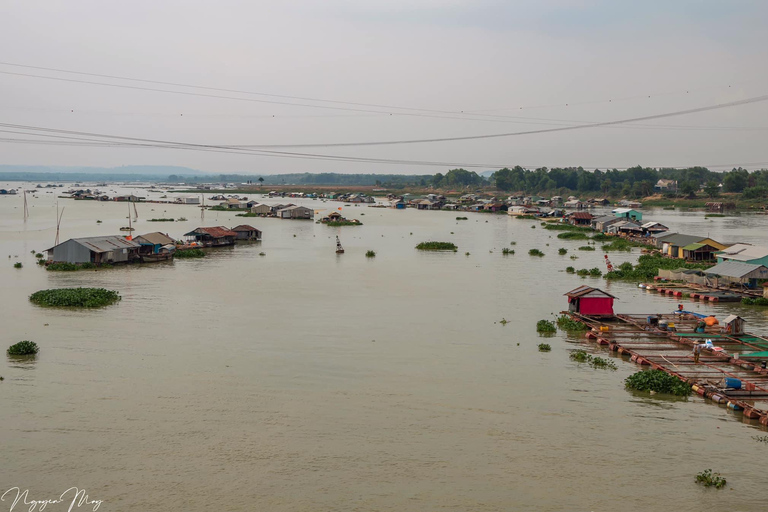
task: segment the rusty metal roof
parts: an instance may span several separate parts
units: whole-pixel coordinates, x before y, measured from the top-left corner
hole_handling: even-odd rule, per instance
[[[222,226],[216,227],[199,227],[183,236],[192,236],[202,234],[207,234],[215,238],[220,238],[230,236],[234,237],[236,234],[235,232],[227,228]]]
[[[594,216],[588,212],[575,212],[570,215],[571,218],[577,219],[581,219],[590,220],[594,218]]]
[[[254,231],[259,232],[261,231],[252,226],[248,225],[239,225],[235,227],[230,231],[236,232],[241,231],[239,232],[246,231]]]
[[[128,240],[121,236],[100,236],[98,237],[74,238],[71,240],[85,247],[94,252],[101,253],[112,251],[118,249],[128,249],[141,247],[138,243]]]
[[[565,295],[571,298],[576,298],[584,296],[593,292],[596,292],[610,298],[617,298],[612,295],[599,289],[584,285],[564,294]]]

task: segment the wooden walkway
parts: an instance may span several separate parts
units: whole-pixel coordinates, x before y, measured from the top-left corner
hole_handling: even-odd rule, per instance
[[[708,327],[705,333],[694,332],[699,319],[687,314],[643,315],[618,315],[608,318],[593,318],[570,312],[563,312],[575,320],[581,321],[592,329],[585,334],[587,339],[629,358],[633,362],[663,371],[691,384],[696,393],[728,408],[743,413],[744,417],[768,426],[768,370],[763,365],[768,361],[768,357],[753,357],[748,360],[739,358],[742,354],[748,357],[750,353],[768,351],[768,338],[754,335],[732,336],[720,333],[718,327]],[[702,350],[698,365],[693,360],[693,345],[711,339],[714,347],[721,347],[723,351]],[[647,323],[650,315],[674,324],[675,331],[665,331]],[[725,384],[725,378],[738,379],[742,384],[741,389],[728,388]]]

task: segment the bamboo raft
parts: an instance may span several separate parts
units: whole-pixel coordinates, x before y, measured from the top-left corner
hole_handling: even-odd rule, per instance
[[[563,313],[591,328],[584,336],[589,340],[604,346],[638,364],[661,370],[690,384],[697,394],[734,411],[739,411],[745,419],[754,420],[768,427],[768,338],[747,333],[737,336],[720,333],[718,327],[707,327],[704,333],[694,331],[699,319],[684,312],[660,315],[632,315],[622,314],[604,318],[589,317],[573,312],[567,311]],[[711,339],[714,345],[721,347],[723,351],[702,350],[698,365],[694,361],[692,348],[695,343],[703,343],[705,339]],[[647,321],[650,316],[674,323],[675,331],[663,330]],[[728,388],[725,384],[726,378],[737,379],[743,384],[741,389]]]

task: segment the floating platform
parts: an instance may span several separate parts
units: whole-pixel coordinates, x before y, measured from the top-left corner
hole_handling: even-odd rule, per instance
[[[705,328],[705,332],[694,332],[700,319],[686,312],[658,315],[619,314],[608,318],[595,318],[568,311],[563,313],[591,328],[585,335],[588,340],[604,346],[638,364],[661,370],[690,384],[697,394],[740,413],[749,420],[756,420],[762,425],[768,426],[768,338],[748,333],[738,336],[721,333],[717,326]],[[693,359],[693,345],[712,339],[713,348],[702,350],[698,364]],[[649,322],[650,317],[674,326],[674,330],[664,330]]]

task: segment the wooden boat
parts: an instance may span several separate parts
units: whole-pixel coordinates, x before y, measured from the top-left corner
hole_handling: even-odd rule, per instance
[[[121,231],[134,231],[135,229],[131,227],[122,227],[118,229]]]
[[[336,236],[336,254],[342,254],[345,252],[342,246],[338,236]]]

